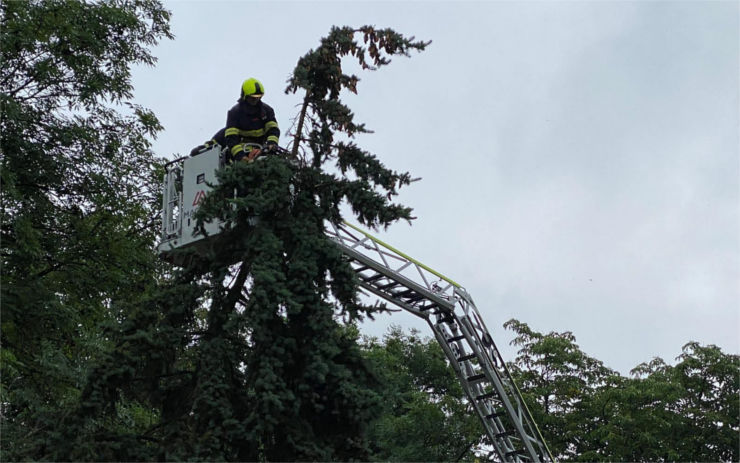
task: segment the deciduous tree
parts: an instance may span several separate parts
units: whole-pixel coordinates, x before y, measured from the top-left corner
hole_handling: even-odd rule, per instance
[[[476,414],[469,405],[458,379],[449,364],[441,348],[435,339],[421,336],[418,331],[403,332],[400,327],[391,327],[382,340],[366,339],[363,348],[383,387],[381,393],[384,413],[371,425],[372,458],[379,461],[472,461],[476,459],[476,451],[483,442],[484,432]]]
[[[133,65],[155,63],[149,48],[170,35],[167,12],[157,0],[89,2],[69,0],[5,1],[0,7],[0,151],[2,214],[1,241],[2,265],[2,447],[4,459],[51,458],[47,446],[49,435],[57,430],[59,410],[68,410],[78,399],[91,359],[109,347],[109,340],[99,329],[100,323],[113,323],[125,316],[117,300],[132,300],[148,290],[157,271],[152,249],[159,179],[159,161],[149,148],[149,140],[161,127],[152,112],[131,103],[132,93],[130,70]]]
[[[521,348],[511,367],[549,446],[558,459],[578,461],[735,461],[738,457],[737,437],[739,428],[740,357],[726,354],[715,346],[703,346],[695,342],[687,343],[675,365],[669,365],[660,358],[638,365],[629,377],[624,377],[581,351],[571,332],[541,334],[518,320],[511,320],[504,325],[516,333],[513,343]]]

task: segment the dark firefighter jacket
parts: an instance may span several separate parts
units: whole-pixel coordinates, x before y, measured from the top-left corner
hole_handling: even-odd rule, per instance
[[[207,142],[206,141],[206,145],[211,145],[215,143],[224,147],[226,146],[225,137],[225,128],[221,128],[217,133],[213,135],[212,139]]]
[[[226,144],[230,149],[230,153],[233,157],[242,150],[242,144],[251,142],[263,145],[268,142],[278,143],[280,132],[273,109],[267,104],[260,101],[253,106],[244,101],[240,101],[228,111],[225,134]]]

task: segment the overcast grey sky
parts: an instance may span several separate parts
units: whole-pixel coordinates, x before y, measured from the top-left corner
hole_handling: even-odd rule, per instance
[[[284,94],[285,82],[300,56],[316,46],[332,25],[391,27],[402,33],[433,42],[428,50],[409,59],[399,58],[377,72],[360,74],[359,95],[344,100],[375,134],[361,137],[357,142],[395,170],[406,170],[424,179],[402,190],[399,201],[416,209],[414,226],[401,223],[375,235],[467,287],[501,350],[511,359],[510,334],[501,325],[515,317],[541,332],[572,331],[583,350],[623,373],[657,355],[672,363],[688,340],[720,345],[726,352],[739,353],[740,321],[739,48],[738,2],[544,2],[263,2],[259,1],[201,2],[167,2],[176,39],[157,46],[158,66],[135,70],[136,101],[154,111],[166,128],[154,145],[160,155],[184,154],[220,129],[245,77],[256,76],[266,87],[265,101],[274,106],[283,134],[291,126],[301,96]],[[390,322],[429,331],[411,315],[399,313],[364,326],[365,333],[381,336]]]

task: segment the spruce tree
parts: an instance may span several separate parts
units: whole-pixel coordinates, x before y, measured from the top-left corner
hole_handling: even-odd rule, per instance
[[[205,431],[217,426],[220,438],[202,442],[202,457],[281,460],[337,460],[362,459],[369,454],[364,432],[372,419],[380,412],[377,382],[362,359],[354,331],[347,329],[343,321],[355,321],[377,309],[360,304],[354,274],[338,248],[323,233],[327,222],[341,222],[340,204],[346,200],[363,224],[383,227],[401,218],[410,219],[410,209],[390,202],[401,186],[409,182],[410,174],[394,172],[350,141],[335,141],[342,134],[351,141],[355,134],[366,131],[340,99],[342,88],[356,92],[359,78],[342,73],[342,57],[352,54],[365,69],[389,64],[388,56],[422,49],[428,44],[407,39],[391,30],[344,28],[333,28],[320,46],[300,59],[286,91],[306,90],[292,152],[298,156],[301,145],[308,150],[290,162],[275,156],[249,165],[236,165],[219,173],[219,186],[201,207],[202,218],[217,217],[229,224],[210,257],[213,293],[208,322],[209,337],[199,347],[199,361],[209,364],[208,373],[218,371],[222,379],[198,378],[194,404],[207,404],[215,418],[197,423]],[[224,284],[225,273],[218,272],[236,257],[240,258],[231,287]],[[236,385],[223,382],[236,379],[238,395],[224,395]],[[335,161],[339,174],[329,173],[326,164]],[[362,35],[368,48],[357,43],[356,35]],[[235,200],[225,200],[233,191],[241,192]]]

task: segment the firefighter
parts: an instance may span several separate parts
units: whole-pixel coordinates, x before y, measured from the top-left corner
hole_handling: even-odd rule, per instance
[[[218,145],[222,147],[226,146],[225,137],[225,128],[221,128],[217,133],[213,135],[212,139],[208,140],[203,144],[196,147],[191,150],[190,156],[194,156],[206,150],[211,148],[216,145]]]
[[[249,78],[242,83],[241,94],[237,104],[228,111],[225,132],[226,145],[229,149],[227,154],[233,161],[246,160],[250,161],[259,153],[244,147],[244,143],[257,143],[264,146],[262,153],[274,152],[277,148],[280,132],[273,109],[261,100],[264,93],[264,88],[260,81],[254,78]]]

